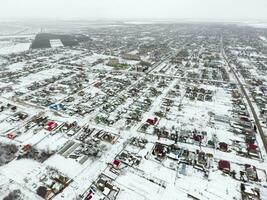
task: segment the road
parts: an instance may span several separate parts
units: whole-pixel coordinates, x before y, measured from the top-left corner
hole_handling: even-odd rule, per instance
[[[267,152],[267,139],[262,128],[260,121],[254,107],[250,98],[244,85],[240,80],[235,70],[229,62],[225,53],[224,47],[223,44],[223,39],[221,39],[221,46],[222,54],[227,64],[233,73],[240,87],[241,91],[245,97],[249,105],[250,109],[252,112],[255,123],[256,126],[259,134],[260,134],[265,150],[266,154]]]

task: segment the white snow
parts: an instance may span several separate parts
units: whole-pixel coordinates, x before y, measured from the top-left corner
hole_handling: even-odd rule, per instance
[[[16,44],[9,44],[6,46],[2,46],[2,48],[0,43],[0,55],[5,55],[14,53],[18,53],[23,52],[29,50],[31,43],[20,43]]]
[[[52,39],[54,40],[50,40],[50,44],[52,48],[63,47],[64,46],[60,39]]]

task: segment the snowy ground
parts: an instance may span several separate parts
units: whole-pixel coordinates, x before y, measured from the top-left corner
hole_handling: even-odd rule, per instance
[[[235,78],[223,58],[220,47],[220,37],[216,40],[218,44],[211,39],[211,47],[201,41],[198,48],[195,43],[189,53],[189,61],[183,61],[179,64],[171,63],[172,53],[165,55],[161,61],[151,66],[150,71],[140,72],[134,70],[140,62],[122,59],[120,54],[111,55],[105,52],[96,52],[83,47],[63,47],[61,41],[55,40],[51,41],[51,49],[28,51],[30,43],[18,43],[12,39],[0,43],[0,54],[11,57],[1,70],[0,85],[0,144],[14,144],[18,149],[13,158],[0,167],[0,198],[7,196],[12,190],[19,189],[22,193],[22,199],[44,199],[37,195],[37,189],[41,186],[54,191],[53,199],[84,199],[92,193],[92,200],[109,199],[159,200],[163,199],[180,200],[192,199],[209,200],[227,200],[232,199],[241,200],[241,171],[249,177],[249,172],[244,172],[248,164],[255,167],[258,179],[246,181],[247,188],[259,188],[262,200],[267,198],[266,155],[262,146],[261,138],[257,135],[254,143],[259,147],[253,156],[247,155],[246,136],[239,130],[253,131],[253,128],[246,129],[240,125],[240,111],[248,115],[248,121],[253,120],[251,112],[246,109],[247,104],[242,95],[236,99],[232,96],[240,91],[238,87],[234,88]],[[205,44],[206,50],[217,52],[217,68],[204,66],[208,59],[198,56],[204,52]],[[258,75],[259,70],[249,59],[241,58],[237,60],[254,76]],[[113,66],[108,66],[109,59],[118,59],[119,63],[127,65],[125,69],[117,69]],[[221,160],[228,161],[231,169],[223,171],[218,168]],[[229,76],[229,81],[224,80],[222,68]],[[250,56],[262,56],[247,48],[250,52]],[[227,151],[220,147],[220,143],[227,144]],[[240,50],[236,48],[232,53],[237,56]],[[131,49],[132,54],[140,51]],[[140,24],[135,21],[126,24]],[[25,51],[25,55],[15,54]],[[133,137],[139,142],[134,144]],[[198,136],[202,137],[200,143]],[[235,178],[232,172],[236,172]],[[261,40],[265,40],[262,35]]]

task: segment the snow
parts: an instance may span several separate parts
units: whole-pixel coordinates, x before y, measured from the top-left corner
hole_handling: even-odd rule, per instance
[[[267,23],[252,23],[249,22],[245,24],[256,28],[267,28]]]
[[[51,157],[44,163],[47,165],[59,170],[68,176],[72,178],[74,178],[77,173],[77,172],[81,171],[82,167],[81,165],[74,160],[72,159],[67,159],[59,155],[55,155]]]
[[[20,160],[16,160],[16,162],[11,162],[1,168],[1,174],[2,174],[10,179],[14,180],[17,183],[21,185],[23,185],[25,182],[25,178],[34,179],[32,180],[37,180],[39,179],[35,176],[29,176],[33,173],[38,173],[39,170],[41,166],[37,161],[35,161],[27,159],[22,159]]]
[[[10,70],[8,71],[14,72],[18,70],[23,70],[23,69],[25,66],[25,62],[16,62],[18,63],[14,63],[6,67]]]
[[[54,40],[50,40],[50,44],[52,48],[63,47],[64,47],[64,46],[61,41],[60,39],[52,39]]]
[[[0,55],[5,55],[15,53],[19,53],[24,52],[28,50],[29,50],[31,43],[20,43],[16,44],[11,44],[6,46],[2,46],[2,48],[0,43]]]
[[[37,148],[43,150],[55,151],[59,150],[62,146],[64,146],[65,143],[67,143],[68,139],[67,139],[63,137],[61,136],[63,135],[58,134],[51,136],[51,135],[46,138],[46,140],[44,140],[39,143],[38,142]]]
[[[261,190],[262,198],[266,198],[266,157],[260,137],[256,134],[256,139],[261,151],[260,158],[251,158],[239,155],[232,146],[233,140],[241,141],[245,145],[244,135],[235,134],[229,122],[221,122],[214,120],[213,115],[226,117],[230,120],[235,119],[233,101],[228,83],[222,79],[220,71],[214,70],[219,76],[219,80],[214,81],[211,75],[213,69],[208,70],[209,75],[207,80],[194,79],[186,76],[191,73],[197,73],[200,79],[204,67],[201,59],[198,68],[190,66],[186,68],[182,65],[177,66],[169,61],[163,61],[150,72],[145,73],[127,70],[116,70],[106,65],[109,58],[117,58],[120,62],[135,66],[139,61],[131,61],[122,59],[119,53],[112,56],[107,55],[103,52],[85,49],[81,46],[69,48],[56,48],[62,46],[62,42],[58,40],[51,40],[52,49],[27,52],[33,59],[8,64],[2,71],[24,76],[16,78],[17,83],[9,83],[1,82],[1,86],[9,85],[14,89],[9,92],[1,94],[1,106],[9,103],[16,105],[18,110],[29,114],[29,119],[13,122],[9,121],[15,113],[8,108],[0,113],[0,119],[1,135],[0,142],[16,144],[19,149],[26,144],[32,144],[37,151],[53,153],[52,156],[41,162],[30,159],[15,159],[0,168],[0,198],[7,194],[10,181],[10,188],[20,188],[28,199],[36,199],[36,186],[41,185],[40,176],[47,174],[46,167],[52,167],[72,179],[69,184],[60,194],[56,195],[55,200],[74,199],[80,195],[85,195],[101,174],[110,176],[112,184],[121,189],[116,199],[121,200],[129,199],[140,200],[169,199],[173,200],[190,199],[190,195],[201,200],[216,199],[240,199],[240,180],[236,180],[216,168],[220,159],[231,162],[231,168],[239,172],[244,169],[245,163],[257,166],[258,174],[262,182],[248,182],[252,186],[258,186]],[[179,134],[183,132],[195,130],[208,133],[201,146],[190,137],[187,142],[178,141],[178,147],[193,153],[200,151],[213,156],[210,160],[209,167],[205,168],[208,178],[203,171],[192,164],[182,163],[182,159],[174,151],[161,161],[152,153],[156,142],[165,145],[173,145],[174,141],[166,138],[158,137],[153,132],[155,128],[163,128],[172,133],[177,129]],[[140,163],[131,165],[122,164],[121,168],[114,173],[110,169],[110,164],[125,151],[140,159]],[[26,130],[25,126],[35,115],[47,116],[49,121],[54,121],[59,124],[55,131],[49,132],[40,124]],[[211,91],[212,100],[190,99],[187,95],[187,87],[205,89],[204,93]],[[230,152],[224,152],[205,144],[216,134],[218,141],[229,144]],[[67,109],[55,112],[41,104],[37,99],[42,99],[64,104]],[[154,118],[160,110],[167,116],[159,116],[156,125],[149,125],[147,131],[141,133],[140,128],[145,124],[148,118]],[[66,122],[70,123],[76,121],[78,128],[71,136],[59,128]],[[110,133],[116,137],[114,145],[95,136],[98,131]],[[34,82],[43,83],[45,79],[60,76],[59,80],[48,82],[41,88],[31,90],[27,88]],[[253,76],[257,76],[257,70],[253,64],[240,56],[239,60],[250,72]],[[125,123],[131,112],[140,108],[141,115],[140,120],[132,120],[128,128]],[[237,56],[244,49],[252,51],[250,56],[260,56],[253,47],[233,47],[232,53]],[[78,152],[85,147],[89,149],[101,146],[101,155],[90,155],[86,157],[84,152]],[[145,139],[149,142],[142,148],[131,145],[129,140],[134,137]],[[97,123],[95,119],[99,114],[114,120],[114,124]],[[84,111],[83,105],[93,108],[92,112],[81,115],[75,112],[79,106]],[[80,135],[87,126],[95,130],[87,135],[85,140],[80,139]],[[13,140],[8,139],[5,135],[6,131],[21,133]],[[148,98],[152,101],[146,110],[142,108],[143,101]],[[108,194],[111,189],[105,188],[104,193],[97,188],[98,197]],[[114,109],[110,113],[102,108],[110,103]],[[231,79],[230,83],[235,82],[235,78],[231,71],[226,67]],[[1,49],[10,46],[11,42],[2,42]],[[219,65],[224,66],[226,61],[220,56]],[[67,148],[68,155],[60,153],[63,147]],[[15,95],[15,91],[22,91],[27,94]],[[154,89],[159,93],[153,96],[150,89]],[[99,64],[91,66],[100,59],[105,60]],[[130,89],[135,89],[139,91],[130,95]],[[184,75],[178,73],[177,68],[185,71]],[[129,53],[138,53],[138,50],[130,49]],[[78,79],[77,74],[83,74],[85,78]],[[171,105],[166,106],[166,100],[173,101]],[[146,40],[155,38],[147,36],[140,39]],[[87,159],[82,163],[78,163],[81,157]],[[86,145],[92,141],[100,141],[95,144]],[[186,174],[180,171],[185,166]],[[40,63],[40,67],[29,68]],[[28,100],[23,98],[27,95],[31,96]],[[75,87],[77,83],[81,83],[81,87]],[[73,149],[67,144],[75,144]],[[258,39],[267,40],[263,36]],[[164,81],[164,86],[159,85]],[[49,92],[42,93],[45,89]],[[68,99],[73,96],[73,101]],[[30,68],[31,73],[27,73]],[[101,86],[96,85],[101,82]],[[34,104],[30,102],[36,100]],[[117,120],[117,116],[122,118]],[[135,24],[139,22],[130,22]]]
[[[122,200],[125,199],[138,199],[142,200],[143,199],[147,199],[148,197],[152,197],[155,199],[161,199],[163,192],[164,194],[164,189],[157,185],[143,178],[141,178],[135,174],[131,173],[126,173],[125,175],[119,176],[116,180],[116,181],[123,190],[126,190],[120,195],[119,193],[118,199]],[[146,189],[149,188],[149,190]]]
[[[263,36],[260,36],[259,38],[266,43],[267,42],[267,38]]]

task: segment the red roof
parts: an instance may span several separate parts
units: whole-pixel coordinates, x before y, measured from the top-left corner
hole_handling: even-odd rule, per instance
[[[121,161],[116,159],[116,160],[113,161],[113,165],[117,166],[118,167],[120,165]]]
[[[255,150],[259,147],[255,144],[248,144],[247,146],[249,147],[246,147],[250,150]]]
[[[158,120],[156,117],[153,119],[147,119],[147,121],[145,121],[151,125],[155,125]]]
[[[220,160],[218,164],[220,165],[217,167],[221,170],[226,170],[230,171],[230,162],[225,160]]]
[[[7,136],[7,138],[12,139],[16,138],[14,137],[16,136],[11,133],[9,133],[5,136]]]
[[[27,144],[23,146],[22,149],[24,151],[28,151],[31,147],[31,145],[29,144]]]
[[[198,135],[194,134],[193,137],[194,140],[200,142],[202,141],[203,137],[202,135]]]
[[[56,127],[57,127],[58,124],[56,122],[50,121],[48,122],[47,123],[45,128],[49,131],[51,131]]]

